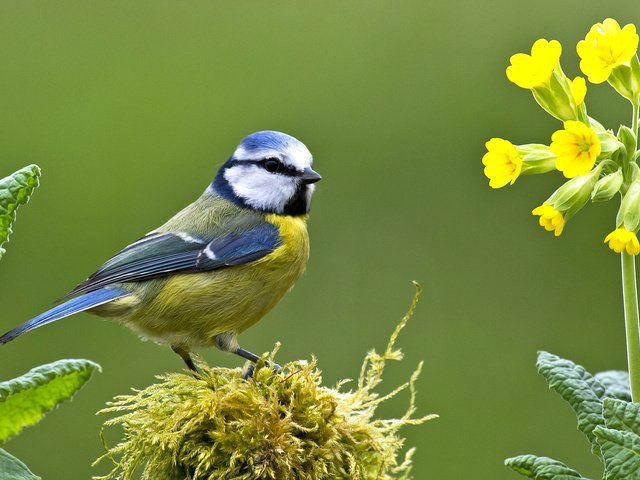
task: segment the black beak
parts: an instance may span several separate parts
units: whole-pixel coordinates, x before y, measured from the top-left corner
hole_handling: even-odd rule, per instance
[[[322,179],[322,178],[319,174],[309,167],[308,167],[306,168],[305,168],[301,176],[300,177],[304,184],[310,184],[315,183]]]

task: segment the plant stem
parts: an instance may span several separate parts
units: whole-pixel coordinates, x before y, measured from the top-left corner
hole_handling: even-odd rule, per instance
[[[621,261],[623,292],[623,299],[626,333],[628,367],[632,397],[633,401],[640,401],[640,340],[638,303],[636,277],[635,264],[635,257],[624,251],[621,254]]]

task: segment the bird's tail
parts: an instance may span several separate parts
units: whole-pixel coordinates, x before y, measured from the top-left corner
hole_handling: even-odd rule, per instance
[[[24,333],[39,327],[77,313],[129,295],[131,293],[122,288],[114,287],[106,287],[71,299],[37,316],[6,333],[0,337],[0,344],[5,344]]]

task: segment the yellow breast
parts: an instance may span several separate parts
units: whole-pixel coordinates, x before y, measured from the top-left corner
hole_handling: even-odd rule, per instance
[[[282,243],[275,251],[259,260],[255,263],[261,262],[290,265],[297,273],[294,282],[304,270],[309,256],[309,238],[306,224],[308,216],[295,217],[272,214],[266,216],[266,220],[270,223],[276,226],[279,230]]]

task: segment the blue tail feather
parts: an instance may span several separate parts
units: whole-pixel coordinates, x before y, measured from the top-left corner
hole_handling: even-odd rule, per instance
[[[22,334],[39,327],[74,314],[129,295],[131,293],[124,289],[116,287],[106,287],[71,299],[37,316],[6,333],[0,337],[0,344],[4,344],[14,339]]]

